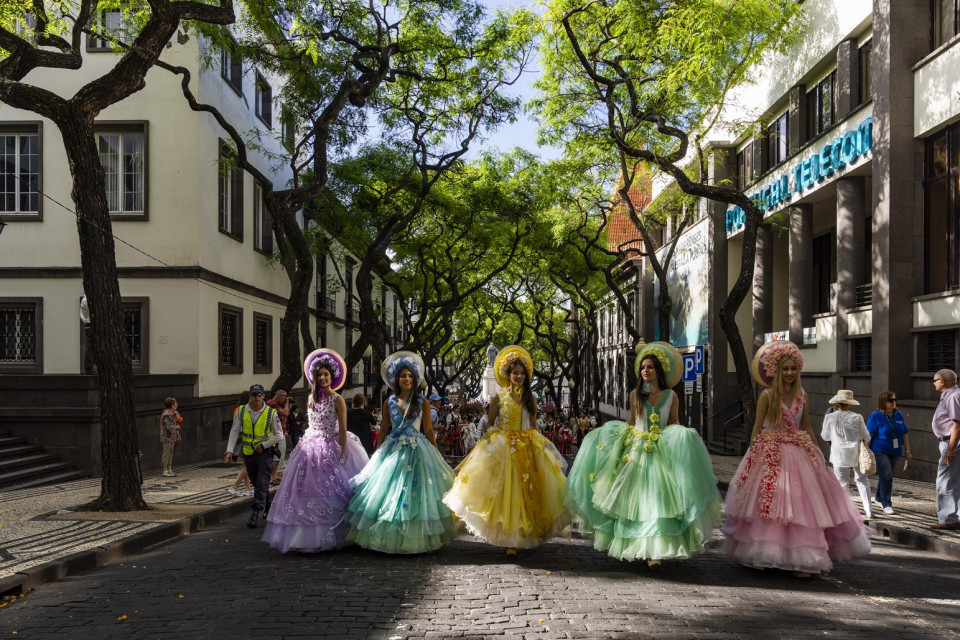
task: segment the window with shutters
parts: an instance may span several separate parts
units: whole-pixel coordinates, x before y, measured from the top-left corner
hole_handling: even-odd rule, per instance
[[[922,332],[918,334],[918,352],[919,356],[918,369],[925,372],[934,372],[944,369],[958,370],[957,348],[958,330],[954,329]]]
[[[219,231],[241,242],[243,241],[243,190],[244,174],[243,170],[235,166],[235,154],[225,141],[220,140],[219,159],[218,199],[219,217]]]
[[[269,255],[273,253],[273,245],[272,218],[267,210],[263,196],[264,190],[262,184],[258,181],[254,181],[254,198],[253,202],[254,212],[254,219],[255,249],[259,252]]]
[[[258,72],[256,75],[255,92],[255,112],[258,118],[266,125],[268,129],[272,129],[272,88],[263,75]]]
[[[219,374],[236,374],[243,373],[242,339],[243,327],[243,310],[237,307],[219,303],[219,321],[218,325],[219,331],[218,341],[219,347]]]
[[[235,50],[235,44],[231,40],[231,45],[225,46],[221,53],[221,75],[228,84],[237,94],[242,96],[242,76],[243,72],[242,59]]]
[[[254,373],[272,373],[272,317],[258,312],[254,312]]]
[[[42,336],[43,298],[0,298],[0,373],[43,373]]]
[[[855,338],[850,340],[851,356],[850,360],[852,372],[872,372],[872,338],[868,337]]]

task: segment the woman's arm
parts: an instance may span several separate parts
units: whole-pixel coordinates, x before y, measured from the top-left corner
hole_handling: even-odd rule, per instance
[[[340,463],[344,464],[346,460],[346,445],[347,437],[346,416],[347,410],[345,401],[342,396],[337,395],[335,402],[335,409],[337,417],[339,429],[339,443],[341,447]]]
[[[389,435],[392,425],[389,413],[389,400],[385,400],[382,407],[381,414],[381,422],[376,444],[376,448],[382,445],[388,435]]]
[[[421,413],[422,414],[421,427],[424,434],[434,447],[437,447],[436,439],[430,414],[430,404],[425,398],[422,402]]]
[[[909,443],[908,434],[904,432],[903,437],[903,446],[904,454],[908,461],[913,459]]]
[[[636,388],[630,392],[629,396],[630,412],[630,424],[631,426],[635,425],[638,415],[637,401]]]
[[[759,398],[756,410],[755,423],[751,433],[750,442],[752,444],[757,435],[761,432],[766,414],[769,408],[769,395],[766,390],[761,393]]]
[[[494,395],[490,402],[488,409],[488,417],[487,428],[491,429],[495,426],[499,411],[499,395]]]
[[[667,391],[674,395],[673,396],[667,424],[679,424],[679,399],[676,393],[671,389]]]

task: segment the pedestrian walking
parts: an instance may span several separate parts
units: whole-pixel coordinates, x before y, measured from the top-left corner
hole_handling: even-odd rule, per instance
[[[705,543],[722,521],[722,504],[709,453],[697,432],[679,424],[677,395],[672,389],[680,380],[682,373],[682,356],[674,347],[663,341],[640,346],[635,365],[638,380],[637,387],[630,392],[631,422],[611,421],[587,434],[569,475],[570,507],[576,514],[581,530],[592,531],[595,548],[621,560],[646,560],[652,567],[669,558],[689,558],[703,553]]]
[[[938,523],[930,527],[936,530],[960,530],[960,466],[956,462],[956,450],[960,440],[960,389],[957,385],[957,373],[949,369],[942,369],[935,374],[933,380],[936,390],[940,391],[941,395],[932,423],[932,432],[938,439],[940,456],[936,481]]]
[[[270,505],[269,485],[274,462],[274,447],[284,438],[277,411],[264,403],[264,386],[255,383],[249,389],[250,401],[241,407],[234,417],[224,461],[231,463],[238,440],[241,445],[244,462],[248,475],[254,487],[254,498],[247,524],[248,528],[257,528],[260,515],[266,515]]]
[[[788,341],[771,341],[762,346],[754,356],[752,370],[755,381],[769,388],[761,392],[749,450],[740,463],[727,492],[722,530],[725,535],[723,551],[747,566],[758,568],[778,568],[793,571],[798,578],[829,571],[835,562],[851,559],[870,552],[870,543],[866,528],[850,497],[828,469],[810,426],[806,397],[801,381],[803,358],[795,344]]]
[[[373,415],[366,407],[366,397],[362,394],[357,393],[353,398],[352,403],[352,408],[347,411],[347,430],[358,437],[368,455],[372,455],[375,449],[372,433],[372,428],[376,423],[376,419]]]
[[[850,406],[860,406],[851,390],[840,390],[829,401],[834,411],[824,416],[820,438],[830,443],[830,461],[834,474],[845,491],[849,482],[850,472],[852,469],[866,518],[872,518],[872,512],[869,477],[859,469],[860,447],[869,447],[870,435],[861,415],[850,410]]]
[[[380,368],[383,380],[393,392],[384,404],[377,450],[365,468],[351,481],[356,490],[347,508],[346,519],[349,524],[348,540],[366,548],[384,552],[406,554],[428,552],[439,548],[455,537],[454,521],[451,512],[442,502],[442,497],[452,484],[452,471],[438,451],[430,417],[430,405],[418,391],[425,369],[422,357],[408,351],[398,351],[387,357]]]
[[[537,408],[530,384],[533,371],[532,358],[523,347],[512,345],[500,350],[495,359],[494,372],[501,389],[490,401],[488,424],[493,425],[469,454],[457,467],[454,484],[443,500],[474,534],[490,544],[506,548],[507,555],[515,555],[518,548],[532,548],[564,532],[571,520],[564,504],[566,481],[563,473],[566,463],[553,444],[538,431],[536,424]]]
[[[262,540],[280,551],[316,552],[346,546],[347,527],[343,515],[354,492],[349,480],[361,471],[369,459],[358,437],[346,429],[346,402],[335,392],[344,385],[347,365],[336,351],[321,348],[310,353],[304,361],[304,375],[311,388],[307,407],[309,427],[292,453],[274,498]]]
[[[286,447],[286,438],[287,430],[286,421],[290,411],[291,405],[291,400],[285,390],[279,389],[275,393],[274,397],[266,401],[266,405],[276,410],[278,415],[283,436],[274,451],[274,465],[270,480],[270,485],[279,485],[278,473],[285,469]]]
[[[895,467],[902,455],[908,460],[912,460],[908,435],[909,431],[904,416],[897,408],[898,397],[896,393],[888,390],[881,393],[878,399],[878,409],[869,416],[866,428],[871,437],[870,448],[874,453],[878,476],[878,482],[875,498],[886,515],[894,515],[895,511],[892,506],[892,485]]]
[[[172,470],[172,458],[175,445],[180,439],[182,418],[179,413],[177,400],[172,397],[167,397],[164,403],[165,407],[161,415],[160,438],[162,446],[162,457],[161,462],[163,477],[172,477],[176,475]]]

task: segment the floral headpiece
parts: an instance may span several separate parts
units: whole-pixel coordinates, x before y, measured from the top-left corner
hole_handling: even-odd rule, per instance
[[[320,348],[312,352],[306,357],[303,367],[304,374],[310,385],[314,385],[315,381],[314,378],[316,370],[320,366],[328,368],[331,373],[331,380],[330,389],[335,391],[341,388],[345,382],[346,378],[346,364],[341,355],[332,349]]]
[[[417,354],[410,351],[397,351],[387,357],[381,365],[381,376],[387,386],[392,389],[396,390],[397,379],[402,368],[409,368],[421,383],[424,379],[425,367],[422,358]]]
[[[785,358],[793,359],[797,363],[798,371],[802,371],[804,364],[803,358],[797,345],[790,341],[782,340],[773,340],[760,347],[754,357],[751,367],[752,375],[757,382],[767,387],[771,386],[778,363]]]
[[[664,371],[668,388],[674,387],[680,380],[682,376],[682,356],[674,346],[662,341],[657,341],[650,343],[641,343],[637,345],[638,351],[635,363],[635,371],[639,379],[640,364],[646,356],[653,356],[659,361]]]
[[[509,369],[514,362],[518,360],[522,363],[526,371],[528,380],[532,381],[533,373],[533,364],[531,356],[527,350],[517,345],[510,345],[501,349],[498,353],[494,362],[494,374],[499,385],[503,387],[510,387],[509,373]]]

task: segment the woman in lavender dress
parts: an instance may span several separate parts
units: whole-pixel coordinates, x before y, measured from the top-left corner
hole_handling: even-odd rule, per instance
[[[358,437],[346,430],[346,403],[335,391],[344,385],[346,373],[345,362],[336,352],[328,349],[318,349],[308,356],[304,364],[304,372],[312,390],[308,400],[308,414],[309,426],[291,455],[268,515],[266,528],[262,539],[282,552],[291,551],[314,552],[346,546],[347,523],[342,523],[344,511],[353,494],[349,479],[360,472],[368,461],[368,457]]]

